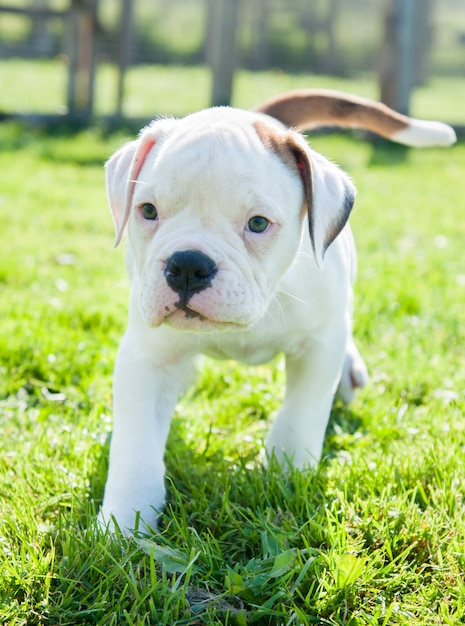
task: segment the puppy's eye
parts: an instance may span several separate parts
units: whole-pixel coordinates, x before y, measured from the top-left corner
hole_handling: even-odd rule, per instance
[[[158,216],[157,210],[154,204],[150,203],[143,203],[143,204],[139,206],[143,216],[146,220],[156,220]]]
[[[254,233],[262,233],[266,231],[270,223],[268,219],[262,216],[258,215],[249,219],[247,226],[250,231]]]

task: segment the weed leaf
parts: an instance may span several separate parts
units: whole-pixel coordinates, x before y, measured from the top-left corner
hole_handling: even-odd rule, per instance
[[[346,553],[337,560],[334,572],[334,578],[338,589],[342,589],[348,585],[352,584],[359,578],[363,571],[366,563],[366,559],[357,557],[351,553]]]
[[[165,546],[160,545],[146,539],[138,539],[137,542],[142,550],[149,555],[153,553],[154,560],[164,568],[167,573],[172,574],[176,573],[180,574],[184,573],[189,564],[189,559],[187,555],[181,551]]]
[[[277,555],[274,561],[273,566],[269,574],[269,578],[276,578],[281,576],[292,568],[295,558],[295,551],[292,549],[290,549]]]

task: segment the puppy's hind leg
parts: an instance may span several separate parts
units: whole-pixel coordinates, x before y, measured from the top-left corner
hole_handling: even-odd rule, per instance
[[[363,388],[369,380],[369,376],[367,368],[363,359],[355,343],[352,333],[350,333],[347,342],[345,359],[341,376],[337,391],[337,395],[342,401],[346,405],[353,401],[358,389]]]

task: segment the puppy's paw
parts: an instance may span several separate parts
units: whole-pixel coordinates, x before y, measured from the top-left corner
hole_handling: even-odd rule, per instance
[[[337,392],[337,394],[344,404],[348,404],[354,400],[357,390],[364,387],[369,380],[369,376],[367,368],[354,343],[347,351],[342,373]]]
[[[116,515],[106,512],[102,508],[97,517],[97,522],[100,529],[103,533],[109,533],[117,537],[122,535],[126,537],[135,537],[141,533],[145,535],[152,535],[158,530],[158,522],[159,516],[153,509],[148,520],[142,518],[139,512],[129,511],[123,514],[120,512]]]
[[[153,507],[144,507],[143,513],[135,510],[124,507],[108,507],[104,503],[97,517],[97,522],[102,532],[111,534],[117,536],[123,535],[127,537],[136,536],[140,533],[152,535],[157,531],[160,514]]]
[[[105,488],[105,492],[98,520],[101,528],[117,534],[131,536],[139,533],[152,534],[157,528],[160,514],[164,507],[166,492],[164,481],[164,467],[162,462],[148,466],[143,464],[136,468],[138,472],[131,473],[131,465],[124,467],[123,463],[129,459],[126,457],[113,459],[113,466],[110,460],[110,469]],[[131,459],[134,465],[138,459]]]
[[[262,457],[265,462],[265,467],[276,463],[283,469],[299,469],[304,470],[317,468],[320,459],[323,440],[324,431],[320,434],[312,434],[303,423],[297,432],[290,428],[286,429],[286,416],[279,416],[282,418],[273,427],[267,438],[265,447]],[[311,416],[308,422],[312,423]]]

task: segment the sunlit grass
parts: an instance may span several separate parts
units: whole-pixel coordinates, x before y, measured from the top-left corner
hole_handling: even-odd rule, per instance
[[[465,620],[463,462],[465,441],[464,398],[465,359],[463,175],[465,168],[465,149],[411,151],[337,136],[313,138],[312,146],[338,162],[354,177],[360,192],[352,220],[360,255],[355,317],[357,340],[370,368],[372,380],[350,409],[336,405],[328,431],[323,461],[317,474],[263,470],[258,460],[261,443],[282,397],[284,374],[281,360],[256,369],[207,361],[200,368],[198,384],[179,402],[167,450],[168,502],[159,534],[140,543],[112,541],[95,533],[94,519],[103,495],[111,424],[111,373],[117,346],[125,325],[129,289],[122,250],[112,250],[113,231],[105,197],[102,163],[127,136],[106,136],[94,129],[73,135],[44,136],[11,124],[0,126],[2,253],[0,274],[0,622],[8,624],[208,624],[457,625]],[[256,83],[258,101],[272,87]],[[282,89],[295,84],[282,76]]]

